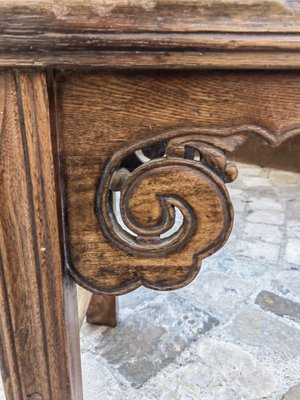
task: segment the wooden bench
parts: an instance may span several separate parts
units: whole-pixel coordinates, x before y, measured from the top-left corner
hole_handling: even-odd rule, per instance
[[[300,133],[300,7],[297,1],[271,0],[212,0],[167,0],[55,1],[11,0],[0,3],[0,358],[7,400],[43,399],[82,400],[79,336],[79,328],[86,313],[89,322],[116,325],[116,296],[133,290],[142,285],[159,290],[171,290],[187,285],[198,273],[202,260],[222,247],[230,234],[234,211],[225,185],[237,177],[237,168],[225,158],[252,135],[264,145],[275,146]],[[79,286],[79,314],[75,281]]]

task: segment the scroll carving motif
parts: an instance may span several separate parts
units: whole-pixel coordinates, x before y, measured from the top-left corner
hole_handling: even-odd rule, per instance
[[[129,142],[128,146],[115,152],[107,162],[100,179],[95,198],[95,220],[99,229],[89,244],[82,242],[78,244],[86,258],[90,257],[99,263],[92,265],[94,271],[101,271],[101,275],[94,275],[90,271],[90,280],[76,272],[76,259],[70,259],[70,271],[78,282],[97,293],[123,294],[142,285],[153,289],[164,290],[175,289],[184,286],[193,280],[200,269],[202,260],[215,252],[224,245],[230,234],[233,221],[233,209],[225,184],[233,181],[237,176],[237,168],[226,160],[226,151],[232,151],[246,141],[250,134],[256,136],[264,143],[271,146],[277,146],[286,139],[299,133],[299,128],[295,126],[277,135],[257,126],[247,125],[229,128],[181,127],[159,133],[144,140]]]
[[[202,260],[223,246],[230,234],[233,212],[226,185],[236,177],[236,168],[226,161],[225,155],[244,143],[251,136],[255,136],[265,145],[276,146],[286,139],[300,133],[300,119],[299,102],[300,76],[297,72],[276,71],[266,74],[261,71],[234,72],[226,71],[102,71],[64,72],[57,75],[56,88],[57,120],[66,257],[70,273],[81,286],[100,294],[123,294],[142,286],[160,290],[175,289],[186,285],[193,280],[199,271]]]
[[[231,229],[233,214],[232,206],[224,183],[233,181],[238,174],[235,166],[227,163],[224,151],[216,146],[201,140],[198,135],[183,135],[158,142],[159,154],[155,158],[155,148],[132,148],[128,151],[122,152],[113,157],[109,166],[99,187],[97,199],[97,212],[100,224],[107,237],[119,248],[129,253],[143,257],[163,257],[184,248],[192,239],[195,258],[200,259],[216,251],[226,241]],[[116,193],[119,193],[119,216],[114,206]],[[136,155],[136,168],[132,167],[132,154]],[[152,153],[153,159],[144,156],[147,151]],[[181,215],[181,224],[176,223],[177,215]],[[129,169],[122,165],[128,165]]]

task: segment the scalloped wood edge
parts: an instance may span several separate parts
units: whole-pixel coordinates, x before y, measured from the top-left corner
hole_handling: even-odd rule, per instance
[[[224,151],[232,151],[242,144],[252,135],[256,137],[263,143],[272,147],[276,147],[289,138],[300,134],[300,126],[290,127],[276,133],[276,134],[262,127],[255,125],[243,125],[227,128],[221,127],[211,128],[207,128],[199,126],[178,128],[171,129],[159,133],[150,139],[139,141],[128,147],[119,151],[113,155],[104,172],[105,177],[107,173],[107,169],[111,168],[111,165],[118,165],[120,156],[129,154],[136,149],[151,145],[158,141],[164,141],[169,140],[173,142],[179,141],[184,137],[190,140],[196,139],[199,141],[210,144]],[[172,290],[180,288],[190,283],[197,275],[201,266],[201,260],[211,254],[209,250],[204,256],[194,255],[192,263],[186,275],[179,281],[173,282],[169,284],[165,283],[164,285],[149,282],[142,277],[136,277],[134,281],[128,282],[126,286],[115,288],[104,288],[94,284],[79,273],[74,266],[69,253],[68,257],[68,266],[70,273],[75,281],[81,286],[97,294],[101,294],[118,295],[130,292],[142,286],[158,290]],[[98,195],[102,190],[102,186],[98,188]],[[225,239],[219,248],[227,241]]]

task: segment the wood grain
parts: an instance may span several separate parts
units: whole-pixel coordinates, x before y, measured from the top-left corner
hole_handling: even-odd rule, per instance
[[[95,212],[97,200],[110,186],[110,177],[122,164],[122,159],[138,149],[160,142],[173,142],[174,149],[178,148],[174,155],[174,166],[157,179],[148,178],[135,188],[135,196],[132,203],[128,202],[130,209],[134,209],[133,217],[138,225],[149,230],[163,221],[154,194],[191,193],[199,200],[201,195],[196,188],[203,188],[203,184],[193,180],[193,173],[175,165],[176,161],[187,145],[193,147],[197,141],[202,143],[200,149],[203,156],[203,142],[225,151],[231,151],[252,135],[260,138],[263,143],[276,146],[286,139],[300,133],[300,113],[297,105],[300,100],[300,75],[296,73],[179,72],[169,73],[160,71],[156,73],[139,72],[66,73],[57,78],[57,95],[60,126],[60,151],[62,163],[62,174],[65,184],[64,200],[65,204],[69,267],[73,276],[80,284],[89,288],[96,293],[124,293],[142,284],[157,289],[177,288],[190,282],[199,270],[200,260],[194,264],[193,259],[201,240],[207,240],[210,245],[217,243],[214,229],[204,224],[196,236],[181,248],[154,254],[149,245],[149,238],[140,244],[145,249],[136,253],[136,248],[120,245],[115,235],[119,228],[112,224],[111,213],[102,208]],[[220,210],[215,220],[220,229],[223,223],[221,218],[231,218],[226,208],[230,202],[223,200],[217,204],[216,190],[211,190],[203,200],[203,204],[187,198],[187,202],[192,201],[194,211],[203,206],[203,211],[194,212],[200,220],[204,209]],[[205,159],[206,168],[226,181],[225,177],[216,169],[218,156],[214,157],[211,164]],[[151,161],[151,165],[163,166],[167,159]],[[225,229],[226,234],[219,244],[223,244],[230,231],[230,223]],[[211,253],[203,251],[201,258]],[[154,236],[150,245],[155,247]],[[108,194],[103,204],[110,199]],[[208,221],[213,221],[212,214]]]
[[[65,69],[69,70],[74,68],[79,69],[87,68],[96,70],[100,68],[105,69],[179,69],[187,70],[188,69],[196,70],[218,69],[217,70],[231,69],[287,70],[291,70],[300,69],[300,53],[296,51],[213,51],[206,50],[192,51],[185,50],[179,51],[149,51],[140,49],[140,51],[80,51],[76,50],[67,53],[63,52],[51,51],[49,54],[44,52],[22,52],[18,53],[4,52],[0,52],[0,67],[23,67],[38,68],[45,67],[57,69]]]
[[[297,136],[285,142],[279,147],[275,148],[261,146],[259,142],[254,138],[250,139],[236,151],[232,154],[230,154],[230,160],[249,164],[258,165],[264,168],[271,168],[290,171],[300,173],[300,161],[299,157],[300,141],[300,136]]]
[[[118,309],[117,300],[118,300],[116,296],[94,295],[90,292],[77,284],[78,309],[79,325],[81,327],[86,316],[88,323],[107,326],[114,327],[117,325],[117,307]]]
[[[0,200],[1,207],[0,220],[0,352],[2,374],[7,400],[32,399],[82,399],[78,325],[74,284],[63,270],[61,257],[60,240],[58,233],[57,202],[54,178],[52,149],[47,88],[45,77],[42,72],[17,72],[8,71],[0,73],[0,179],[1,183]]]
[[[87,312],[87,322],[93,324],[102,325],[111,327],[115,327],[117,325],[118,307],[118,297],[114,296],[98,295],[93,295]]]
[[[65,0],[61,1],[49,0],[12,0],[8,1],[0,0],[1,30],[5,33],[20,35],[33,35],[43,32],[74,34],[80,32],[85,32],[89,33],[106,31],[111,32],[155,31],[164,32],[192,32],[207,31],[246,32],[250,31],[265,32],[299,32],[299,20],[300,10],[298,1],[272,0],[211,0],[112,0],[103,1],[93,0]]]
[[[173,68],[185,67],[214,68],[300,68],[300,29],[299,24],[300,6],[298,1],[270,0],[244,0],[238,2],[234,0],[141,0],[77,1],[66,0],[59,2],[55,0],[12,0],[8,1],[0,0],[0,66],[41,66],[65,68],[77,66],[112,67],[143,67],[154,68],[158,66]]]
[[[78,314],[79,326],[81,327],[85,318],[91,299],[93,295],[92,293],[81,287],[77,285],[76,286],[77,290],[78,308]]]

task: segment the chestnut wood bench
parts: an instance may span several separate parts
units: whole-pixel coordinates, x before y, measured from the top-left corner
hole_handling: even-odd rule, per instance
[[[79,336],[79,328],[87,311],[87,321],[115,326],[116,320],[116,296],[134,290],[141,285],[158,290],[171,290],[187,285],[199,272],[201,261],[222,247],[230,234],[233,220],[233,209],[225,186],[237,177],[237,168],[225,157],[252,136],[266,146],[278,146],[284,141],[300,133],[300,7],[298,1],[270,0],[184,0],[98,0],[54,1],[13,0],[0,2],[0,355],[2,374],[7,399],[82,400]],[[78,285],[79,307],[75,281]]]

